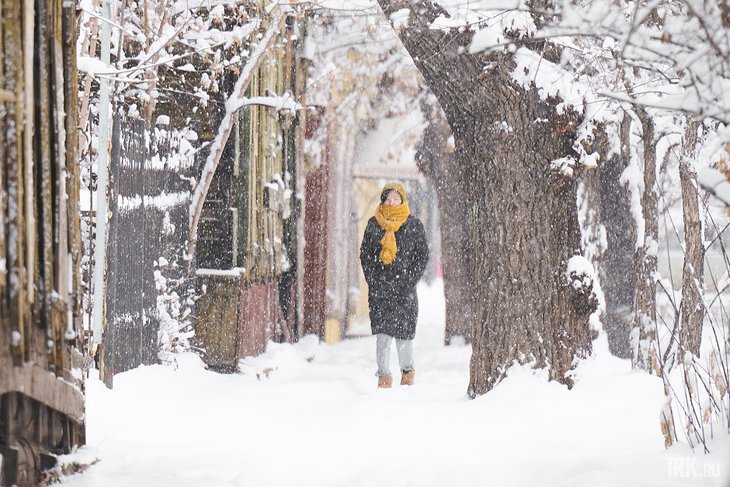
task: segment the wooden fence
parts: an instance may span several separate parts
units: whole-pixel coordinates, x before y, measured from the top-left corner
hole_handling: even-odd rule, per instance
[[[102,376],[106,384],[111,388],[114,375],[144,364],[158,363],[160,317],[158,311],[158,297],[167,291],[155,270],[172,267],[184,282],[185,266],[177,261],[182,253],[188,221],[188,209],[191,191],[189,180],[183,175],[192,167],[192,162],[180,154],[180,135],[164,126],[147,127],[143,120],[116,116],[114,122],[110,176],[110,218],[107,264],[106,330],[103,343]]]

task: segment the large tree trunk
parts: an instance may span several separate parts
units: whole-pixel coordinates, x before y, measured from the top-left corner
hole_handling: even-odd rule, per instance
[[[551,378],[571,385],[570,373],[576,357],[584,356],[592,350],[588,318],[597,305],[590,285],[573,285],[567,273],[568,259],[581,253],[576,204],[576,183],[571,171],[550,163],[556,159],[572,155],[575,122],[569,114],[558,116],[556,106],[561,100],[542,101],[535,90],[526,90],[514,83],[510,74],[514,66],[510,54],[479,56],[468,54],[471,32],[430,30],[429,23],[442,12],[437,4],[425,2],[414,3],[378,0],[387,16],[402,8],[411,8],[408,26],[400,30],[399,36],[444,110],[455,138],[456,152],[449,168],[462,176],[461,185],[454,189],[463,195],[460,204],[466,208],[468,235],[468,281],[460,283],[464,294],[471,298],[472,352],[468,393],[472,397],[488,392],[505,376],[506,370],[514,361],[548,367]],[[484,70],[487,60],[491,69]]]

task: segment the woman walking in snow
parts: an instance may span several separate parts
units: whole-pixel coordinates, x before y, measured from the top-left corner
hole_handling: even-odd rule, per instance
[[[418,312],[418,300],[416,292],[416,285],[424,273],[429,253],[423,226],[419,219],[410,214],[405,188],[400,182],[385,184],[381,193],[381,203],[367,224],[360,251],[360,260],[369,289],[368,298],[372,333],[377,337],[376,347],[378,387],[387,388],[392,386],[389,360],[391,342],[395,338],[401,372],[401,385],[412,385],[414,380],[413,340],[415,336]]]

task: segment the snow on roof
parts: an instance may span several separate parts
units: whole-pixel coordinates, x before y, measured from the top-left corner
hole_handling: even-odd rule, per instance
[[[415,157],[415,140],[410,140],[413,131],[422,128],[423,122],[422,114],[418,109],[403,115],[390,118],[384,118],[380,120],[376,127],[365,134],[359,146],[360,150],[356,155],[355,166],[381,167],[385,166],[390,169],[402,169],[407,172],[417,168]]]

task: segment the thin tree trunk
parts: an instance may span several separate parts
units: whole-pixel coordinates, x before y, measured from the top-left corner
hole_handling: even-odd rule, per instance
[[[435,3],[378,0],[387,16],[402,8],[411,8],[408,26],[400,29],[399,36],[444,110],[455,138],[456,152],[449,168],[462,176],[458,186],[467,215],[468,241],[468,281],[460,283],[471,301],[472,349],[468,394],[472,397],[488,392],[504,377],[507,369],[514,361],[549,367],[550,378],[571,386],[570,372],[577,358],[587,355],[592,348],[587,317],[597,308],[592,287],[572,286],[567,273],[568,260],[582,252],[576,204],[576,180],[553,166],[552,160],[572,155],[576,118],[568,112],[560,117],[555,109],[560,100],[542,101],[534,89],[527,90],[515,84],[511,76],[512,65],[511,54],[482,56],[467,54],[472,34],[470,30],[445,32],[428,28],[430,23],[444,11]],[[488,59],[491,68],[486,75],[483,67]]]
[[[147,99],[144,106],[144,117],[148,123],[152,123],[152,116],[155,110],[157,100],[155,94],[157,87],[158,71],[159,67],[157,64],[160,57],[159,50],[151,56],[150,62],[154,65],[147,70],[146,76],[148,85],[147,92]],[[156,39],[162,39],[165,28],[170,19],[169,12],[169,7],[165,5],[163,11],[159,11],[159,4],[156,15],[162,19],[156,33]],[[148,8],[148,2],[145,0],[145,31],[148,36],[150,30],[147,24]],[[155,42],[148,38],[146,48],[148,57],[149,55],[150,44]]]
[[[656,283],[658,240],[658,205],[656,189],[656,142],[653,122],[643,108],[635,107],[642,129],[644,170],[644,189],[641,199],[644,224],[644,235],[643,244],[637,248],[635,253],[636,287],[635,308],[632,334],[633,366],[658,374],[661,370],[656,345]]]
[[[703,301],[704,289],[703,281],[704,267],[704,255],[703,234],[700,218],[697,174],[694,166],[694,162],[689,154],[684,154],[680,161],[679,171],[682,193],[684,229],[685,239],[682,290],[680,340],[681,349],[691,352],[699,358],[704,316],[704,305]],[[696,146],[698,124],[691,120],[687,127],[683,147],[692,148]]]

